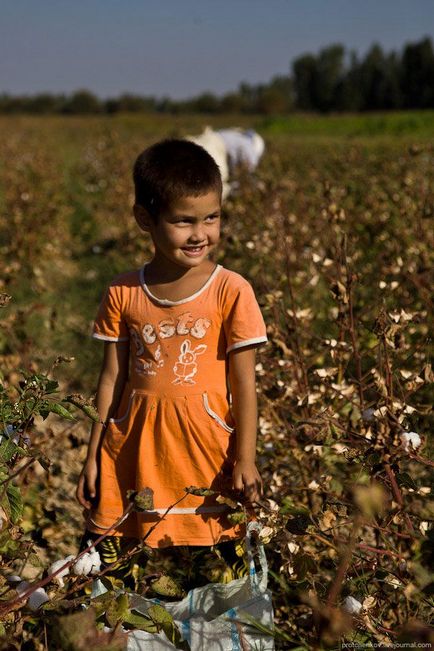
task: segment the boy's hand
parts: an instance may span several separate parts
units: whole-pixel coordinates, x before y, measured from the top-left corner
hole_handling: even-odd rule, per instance
[[[262,494],[262,480],[255,464],[251,462],[237,461],[235,464],[233,471],[233,488],[243,493],[248,502],[252,503],[258,501]]]
[[[76,496],[79,503],[87,510],[91,509],[96,496],[96,484],[98,473],[98,466],[96,460],[87,460],[80,475],[76,492]]]

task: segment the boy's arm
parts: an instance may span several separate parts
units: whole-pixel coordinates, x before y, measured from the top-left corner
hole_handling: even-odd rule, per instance
[[[96,483],[98,471],[97,460],[99,449],[106,424],[118,406],[125,384],[128,378],[129,342],[105,342],[103,363],[98,383],[96,405],[102,422],[93,424],[88,447],[87,456],[79,480],[76,493],[77,498],[81,505],[87,509],[91,508],[92,504],[91,500],[96,497]]]
[[[257,419],[257,405],[255,371],[255,360],[256,348],[252,346],[234,350],[230,353],[229,364],[229,378],[233,402],[232,409],[236,427],[236,442],[235,463],[233,473],[233,488],[242,491],[250,502],[258,501],[262,493],[262,481],[255,464],[256,454]]]

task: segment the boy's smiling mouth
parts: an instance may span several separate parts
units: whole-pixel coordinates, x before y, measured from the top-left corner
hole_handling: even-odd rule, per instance
[[[195,256],[199,256],[203,251],[206,247],[206,244],[189,246],[182,247],[182,250],[186,255],[194,257]]]

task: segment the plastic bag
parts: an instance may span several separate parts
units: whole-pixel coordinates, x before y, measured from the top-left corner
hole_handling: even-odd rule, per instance
[[[272,636],[273,616],[271,593],[267,588],[268,576],[268,568],[264,549],[261,543],[257,543],[259,560],[261,571],[257,573],[252,548],[252,531],[260,532],[259,523],[252,522],[247,525],[246,543],[249,562],[249,576],[234,580],[226,584],[213,583],[191,590],[183,600],[178,602],[164,603],[164,607],[170,612],[183,637],[189,644],[192,651],[242,651],[247,648],[256,651],[274,651],[274,640]],[[152,634],[139,630],[135,630],[128,633],[128,651],[172,651],[176,648],[168,639],[163,632]],[[157,601],[131,594],[131,609],[143,614]]]

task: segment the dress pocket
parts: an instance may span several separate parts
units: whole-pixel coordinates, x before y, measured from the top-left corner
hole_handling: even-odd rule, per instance
[[[204,408],[207,413],[217,424],[227,432],[230,433],[234,432],[234,428],[227,424],[223,418],[221,417],[210,407],[207,393],[202,393],[202,399]]]
[[[127,405],[123,413],[119,418],[115,419],[111,418],[109,419],[109,423],[116,424],[114,425],[121,423],[127,419],[130,413],[135,393],[135,391],[132,391],[129,398]]]
[[[129,432],[129,416],[130,416],[135,394],[135,391],[132,391],[128,399],[128,401],[125,405],[125,398],[122,400],[119,411],[119,418],[110,418],[108,422],[104,438],[104,444],[109,448],[112,453],[117,453],[122,446]]]

